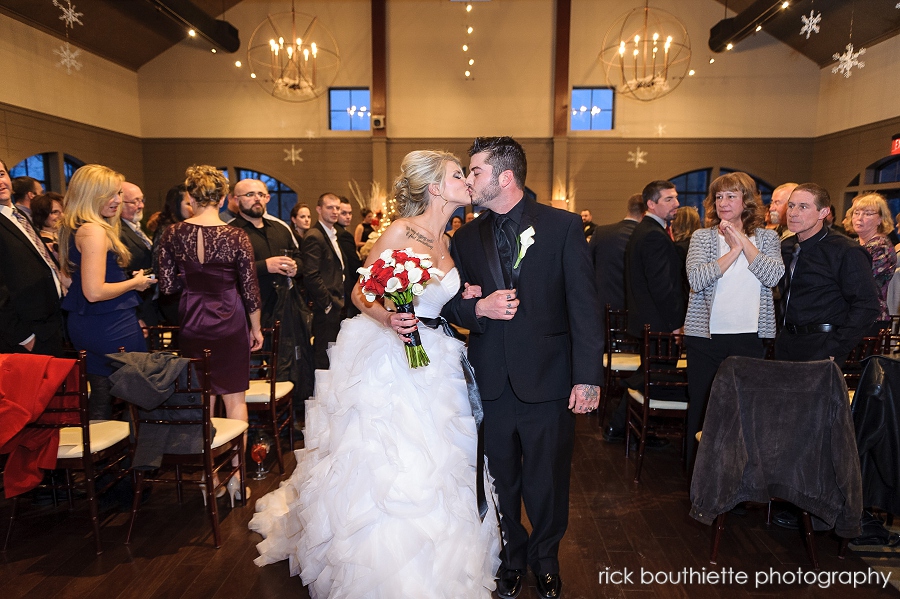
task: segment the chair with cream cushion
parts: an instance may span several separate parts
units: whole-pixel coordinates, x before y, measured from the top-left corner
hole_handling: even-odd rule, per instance
[[[644,392],[628,388],[629,399],[627,412],[625,450],[627,458],[630,453],[630,443],[632,431],[638,438],[638,452],[634,482],[640,481],[647,436],[651,431],[656,434],[670,431],[682,437],[682,460],[686,458],[687,382],[687,363],[682,359],[683,347],[683,335],[670,333],[651,332],[649,326],[645,324],[642,355]]]
[[[607,399],[614,390],[621,388],[621,380],[634,374],[639,368],[641,363],[640,346],[640,340],[627,334],[627,310],[613,310],[610,304],[605,305],[605,345],[602,359],[605,386],[598,409],[598,417],[601,427]]]
[[[69,509],[74,511],[74,499],[73,492],[77,486],[83,486],[87,498],[97,555],[102,553],[99,525],[98,500],[100,495],[111,488],[128,475],[128,470],[123,468],[123,462],[131,455],[130,424],[122,421],[90,421],[88,414],[88,390],[85,365],[85,352],[81,351],[73,366],[77,374],[62,384],[40,417],[26,427],[43,429],[54,428],[59,429],[59,444],[57,452],[56,470],[65,470],[64,482],[49,485],[55,501],[56,490],[63,490],[67,494]],[[11,499],[12,507],[9,526],[3,548],[4,552],[10,540],[17,509],[18,497]],[[72,471],[79,471],[84,474],[76,483]],[[85,447],[91,448],[88,452],[83,451]],[[102,477],[103,485],[99,484]]]
[[[264,343],[263,349],[253,352],[251,356],[251,375],[250,386],[245,398],[249,412],[259,412],[259,421],[250,428],[267,430],[272,436],[276,451],[277,461],[281,474],[285,473],[280,436],[283,430],[288,429],[289,448],[293,450],[294,440],[293,381],[278,381],[277,366],[279,359],[280,321],[275,321],[273,328],[263,328]]]
[[[205,350],[203,358],[191,359],[186,386],[175,385],[175,394],[200,394],[200,404],[182,405],[165,405],[154,411],[139,411],[135,406],[131,405],[132,417],[136,425],[136,444],[140,442],[141,427],[150,424],[178,427],[193,426],[199,429],[197,434],[202,435],[202,450],[198,453],[164,453],[161,466],[153,477],[147,476],[151,472],[134,468],[134,491],[131,517],[125,543],[130,543],[135,521],[140,507],[144,482],[175,484],[178,503],[183,501],[182,489],[184,484],[196,485],[200,487],[212,526],[214,544],[217,549],[221,544],[217,492],[225,487],[231,478],[239,474],[241,481],[246,481],[244,432],[249,428],[247,422],[241,420],[211,417],[210,350]],[[188,479],[183,477],[184,471],[202,472],[202,476]],[[246,493],[241,493],[241,505],[246,506]],[[183,414],[177,417],[172,417],[173,412]],[[202,413],[202,417],[196,417],[196,412]],[[207,483],[218,480],[216,485]],[[237,457],[238,465],[232,464]]]

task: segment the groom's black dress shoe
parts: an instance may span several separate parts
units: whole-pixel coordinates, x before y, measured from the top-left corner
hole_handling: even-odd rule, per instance
[[[499,597],[506,599],[515,599],[521,592],[523,584],[524,570],[501,569],[498,579],[497,586],[497,592]]]
[[[562,583],[559,574],[541,574],[535,573],[538,593],[543,599],[558,599],[561,595],[561,591]]]

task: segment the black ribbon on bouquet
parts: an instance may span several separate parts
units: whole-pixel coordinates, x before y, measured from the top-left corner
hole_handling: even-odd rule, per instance
[[[420,336],[418,330],[415,330],[407,335],[410,340],[407,344],[414,348],[422,345]],[[415,315],[413,303],[409,303],[405,304],[394,304],[398,313],[406,313]],[[436,328],[436,325],[429,328]],[[424,322],[424,319],[418,319]]]
[[[476,481],[477,504],[479,515],[482,522],[487,512],[488,506],[484,486],[484,432],[483,421],[484,413],[479,391],[475,379],[474,369],[468,359],[464,351],[461,355],[461,363],[467,387],[469,402],[477,429]],[[448,322],[442,317],[432,318],[418,317],[419,321],[429,328],[434,329],[441,327],[447,336],[456,337]]]

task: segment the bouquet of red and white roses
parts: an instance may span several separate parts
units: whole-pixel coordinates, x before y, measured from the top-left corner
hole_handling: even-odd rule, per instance
[[[357,269],[360,276],[359,285],[368,302],[373,302],[378,297],[386,297],[394,303],[398,312],[414,314],[413,297],[423,294],[426,283],[434,276],[442,276],[442,272],[433,266],[431,256],[413,253],[411,247],[401,250],[385,250],[369,267]],[[410,367],[415,368],[428,365],[430,361],[422,345],[418,330],[409,335],[410,339],[405,348]]]

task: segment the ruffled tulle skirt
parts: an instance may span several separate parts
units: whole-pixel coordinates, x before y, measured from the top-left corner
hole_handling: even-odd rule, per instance
[[[297,467],[288,481],[258,501],[249,527],[266,537],[258,546],[257,566],[289,559],[291,575],[300,575],[314,598],[378,598],[391,599],[429,597],[463,598],[490,597],[499,560],[500,538],[490,479],[486,483],[490,506],[483,522],[478,518],[475,489],[476,433],[460,363],[461,342],[420,326],[422,341],[432,363],[427,367],[410,369],[399,337],[365,315],[344,322],[336,343],[329,351],[330,371],[317,371],[316,398],[306,403],[305,449],[297,451]]]

